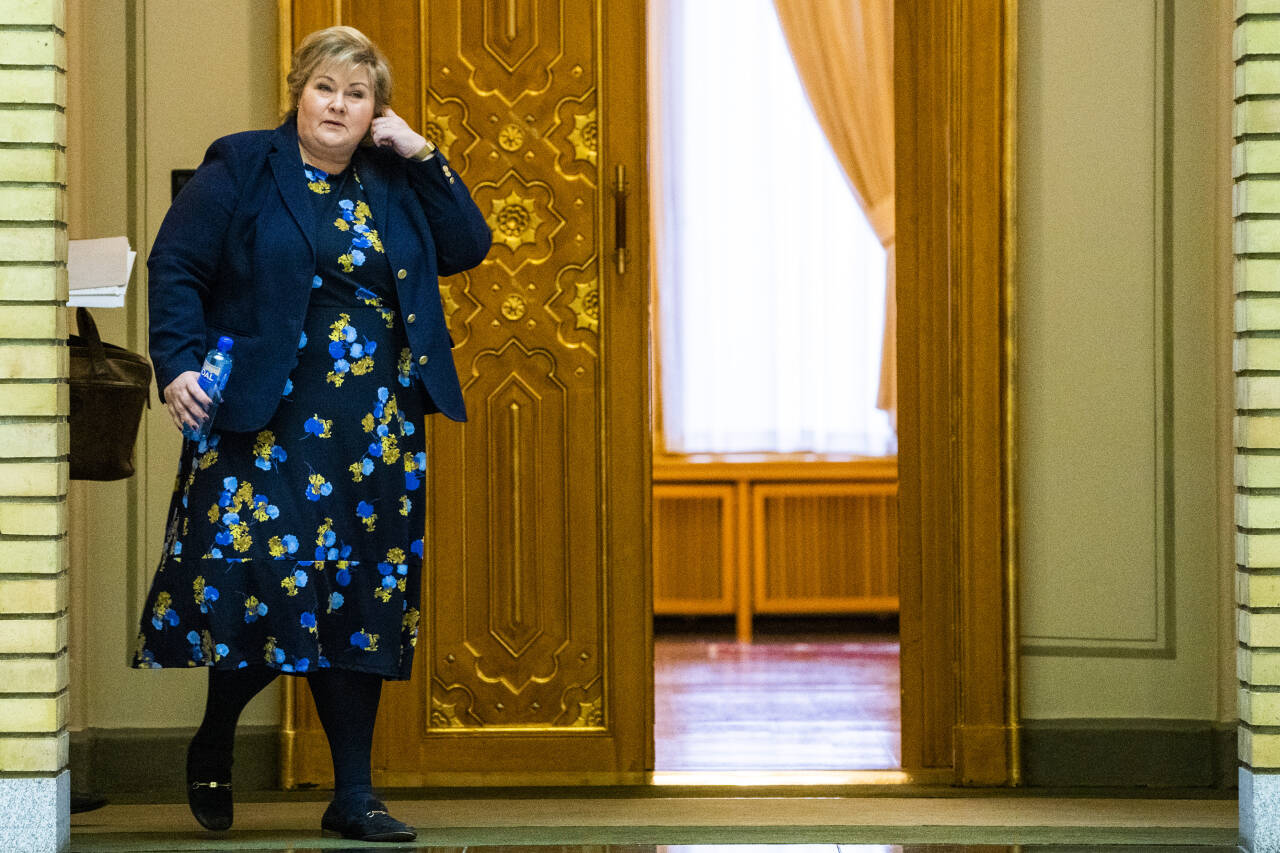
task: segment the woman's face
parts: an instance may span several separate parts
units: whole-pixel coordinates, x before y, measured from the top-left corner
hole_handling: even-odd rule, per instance
[[[333,163],[346,163],[369,130],[374,115],[375,91],[369,69],[362,65],[346,67],[331,64],[317,69],[305,84],[298,101],[297,120],[299,139],[305,152]]]

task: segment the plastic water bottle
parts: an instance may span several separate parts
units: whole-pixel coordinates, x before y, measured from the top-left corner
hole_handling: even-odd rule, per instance
[[[198,442],[208,437],[223,392],[229,379],[233,360],[229,353],[233,345],[233,338],[223,336],[218,339],[216,348],[208,353],[201,369],[198,384],[210,397],[212,402],[206,411],[206,417],[198,427],[183,426],[183,435],[190,440]]]

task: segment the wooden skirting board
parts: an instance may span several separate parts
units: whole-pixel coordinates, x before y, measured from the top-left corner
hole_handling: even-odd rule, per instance
[[[750,641],[754,614],[898,613],[897,531],[897,459],[795,455],[734,455],[656,456],[653,468],[653,527],[654,613],[660,615],[734,614],[739,641]]]

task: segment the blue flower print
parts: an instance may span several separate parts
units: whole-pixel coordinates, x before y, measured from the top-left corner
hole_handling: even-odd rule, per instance
[[[278,463],[287,461],[287,453],[281,446],[275,443],[275,433],[270,430],[262,430],[256,436],[254,448],[255,466],[263,470],[269,471],[278,467]]]
[[[322,438],[329,438],[332,434],[332,419],[323,419],[316,415],[312,415],[304,424],[304,432],[308,435],[313,435]]]
[[[317,289],[321,287],[323,282],[321,276],[315,274],[312,281],[312,288]]]
[[[423,539],[418,539],[413,542],[410,547],[410,552],[422,559],[424,552],[424,543]]]
[[[245,601],[245,610],[244,621],[247,623],[254,623],[259,617],[267,614],[268,608],[267,604],[258,600],[256,596],[249,596]]]
[[[219,659],[225,657],[229,654],[229,649],[227,645],[222,643],[219,643],[214,646],[215,653]]]
[[[376,342],[365,338],[363,342],[359,342],[359,333],[351,324],[350,314],[342,313],[330,325],[328,352],[330,357],[335,359],[333,370],[328,373],[325,380],[337,387],[341,387],[348,374],[359,376],[366,374],[375,367],[372,356],[376,349]]]
[[[344,596],[338,591],[335,591],[330,594],[328,605],[328,611],[331,612],[340,608],[343,604],[345,600]]]
[[[366,651],[377,651],[377,647],[379,638],[379,634],[371,634],[364,630],[353,632],[350,638],[351,645]]]
[[[328,181],[329,174],[317,168],[304,164],[304,174],[308,182],[307,186],[314,193],[323,195],[328,194],[331,190],[331,186]]]
[[[300,625],[314,635],[317,630],[316,626],[317,624],[315,614],[309,611],[304,611],[300,616]]]
[[[286,379],[285,387],[282,393],[282,397],[286,397],[293,392],[293,382],[291,377]]]
[[[305,330],[301,332],[298,348],[300,350],[304,349],[307,346],[308,340]]]
[[[350,584],[351,578],[349,570],[345,568],[342,568],[337,571],[335,575],[335,581],[339,586],[346,587]]]
[[[309,581],[309,577],[306,571],[300,568],[294,571],[292,575],[287,576],[281,580],[281,587],[285,589],[287,595],[291,597],[298,595],[298,590],[306,587]]]
[[[322,474],[312,473],[308,480],[308,485],[305,491],[307,499],[314,502],[320,500],[321,497],[330,495],[333,490],[333,485],[324,478]]]
[[[172,609],[172,597],[168,591],[160,591],[157,596],[153,609],[152,625],[158,630],[163,630],[166,626],[175,627],[179,624],[180,619],[176,610]]]
[[[191,646],[190,655],[193,662],[202,662],[204,658],[201,635],[192,629],[186,636],[187,641]]]
[[[356,508],[356,514],[363,524],[368,532],[373,532],[375,529],[377,518],[373,505],[365,501],[360,501]]]

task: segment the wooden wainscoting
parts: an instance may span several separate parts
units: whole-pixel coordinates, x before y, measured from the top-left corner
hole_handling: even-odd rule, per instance
[[[897,500],[897,460],[784,455],[716,456],[657,457],[654,462],[653,512],[654,613],[660,615],[734,614],[739,640],[751,640],[753,614],[897,613],[898,609]]]

